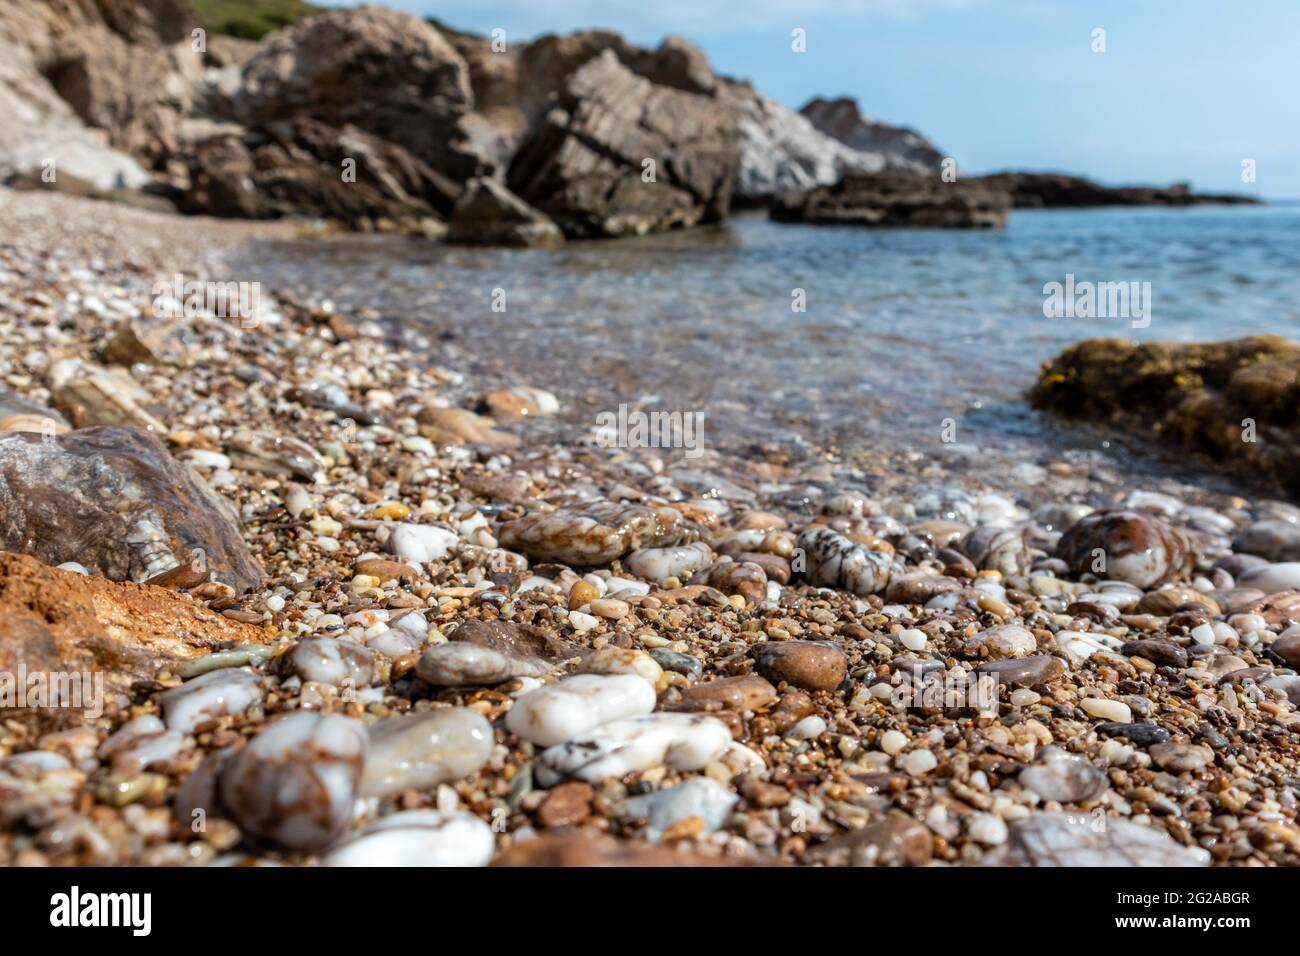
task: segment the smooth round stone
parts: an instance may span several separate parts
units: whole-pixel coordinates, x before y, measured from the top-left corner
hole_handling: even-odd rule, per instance
[[[924,650],[928,643],[928,638],[924,631],[913,628],[909,628],[904,630],[898,634],[899,641],[909,650],[916,652]]]
[[[1016,687],[1028,687],[1039,684],[1046,684],[1061,678],[1065,672],[1065,665],[1059,658],[1049,655],[1035,655],[1028,657],[991,661],[980,664],[976,669],[977,674],[991,674],[1001,683]]]
[[[1079,703],[1083,710],[1092,717],[1114,723],[1132,723],[1132,713],[1130,707],[1122,702],[1100,698],[1085,698]]]
[[[693,684],[683,695],[684,702],[706,705],[715,701],[725,709],[741,712],[761,710],[777,699],[777,691],[770,681],[760,676],[750,674]]]
[[[184,736],[180,731],[166,729],[162,721],[154,715],[142,715],[124,724],[99,747],[98,756],[112,760],[115,765],[133,764],[144,770],[155,764],[168,762],[179,753],[184,743]]]
[[[631,675],[606,675],[584,674],[533,690],[517,699],[506,717],[506,726],[509,731],[535,744],[548,747],[565,742],[604,723],[651,712],[656,704],[655,688],[642,677]]]
[[[967,643],[967,648],[972,651],[985,650],[990,658],[999,659],[1020,658],[1031,654],[1037,650],[1037,643],[1033,634],[1022,626],[1014,624],[1005,624],[984,631],[971,638]]]
[[[804,573],[809,583],[847,591],[863,597],[886,589],[893,569],[893,553],[882,550],[873,550],[829,528],[813,528],[800,533],[796,546],[803,551],[806,562]]]
[[[1241,587],[1258,589],[1269,595],[1283,591],[1300,589],[1300,562],[1285,562],[1266,565],[1262,568],[1246,571],[1239,577],[1237,582]]]
[[[578,669],[582,673],[610,675],[619,674],[630,674],[641,677],[653,685],[657,684],[663,673],[663,668],[651,655],[639,650],[608,646],[595,651],[586,658]]]
[[[693,680],[697,680],[703,674],[703,663],[696,657],[663,648],[654,648],[649,651],[650,656],[661,666],[663,670],[681,674]]]
[[[294,849],[310,851],[324,849],[346,829],[350,821],[365,758],[367,736],[361,723],[341,715],[299,711],[273,720],[264,731],[234,755],[222,771],[219,786],[222,802],[243,829]]]
[[[337,867],[476,867],[488,865],[496,844],[491,828],[476,816],[466,812],[442,812],[434,810],[412,810],[399,812],[383,818],[337,844],[322,857],[322,866]]]
[[[886,591],[886,600],[896,603],[905,604],[924,605],[933,598],[940,595],[961,589],[961,582],[949,576],[919,572],[912,572],[892,579]]]
[[[373,672],[373,655],[367,648],[350,639],[322,636],[305,638],[296,645],[289,656],[294,672],[304,680],[339,686],[365,687],[370,684]]]
[[[1202,624],[1192,629],[1190,635],[1195,644],[1202,646],[1211,646],[1215,644],[1216,636],[1215,630],[1210,624]]]
[[[568,599],[568,606],[570,610],[576,610],[600,598],[601,592],[596,585],[586,580],[577,580],[570,589]]]
[[[422,612],[412,611],[403,615],[385,630],[369,639],[367,646],[373,650],[392,658],[398,658],[414,652],[422,648],[428,638],[428,623]]]
[[[815,738],[826,731],[827,727],[826,721],[821,717],[814,714],[799,721],[788,731],[787,736],[795,740],[806,740]]]
[[[442,560],[450,554],[451,548],[460,540],[454,531],[433,525],[400,523],[393,528],[387,543],[389,550],[403,560],[418,565],[428,562]]]
[[[1284,519],[1264,519],[1256,522],[1246,528],[1233,539],[1232,546],[1234,551],[1264,558],[1270,561],[1287,562],[1300,561],[1300,525]]]
[[[919,749],[907,753],[903,758],[903,769],[912,776],[919,776],[929,772],[937,767],[938,763],[936,756],[929,750]]]
[[[612,620],[617,620],[627,616],[630,611],[630,605],[625,601],[609,598],[600,598],[590,602],[589,607],[591,613],[599,617]]]
[[[1097,725],[1095,729],[1100,734],[1107,736],[1116,736],[1125,737],[1134,744],[1141,747],[1149,747],[1154,744],[1163,743],[1169,739],[1169,732],[1155,724],[1145,723],[1124,723],[1111,722]]]
[[[1124,643],[1120,651],[1125,655],[1144,658],[1159,666],[1183,668],[1187,666],[1187,651],[1180,646],[1167,641],[1151,640],[1141,640]]]
[[[427,790],[463,779],[477,772],[489,759],[495,740],[491,726],[481,713],[468,708],[445,708],[415,715],[384,718],[368,727],[369,744],[361,786],[362,795],[383,797],[407,790]]]
[[[534,764],[538,784],[549,787],[567,777],[594,782],[663,765],[680,772],[700,770],[730,752],[733,744],[730,730],[722,721],[708,716],[670,712],[661,712],[633,718],[614,720],[544,751]],[[647,688],[645,681],[631,677],[606,679],[626,679]]]
[[[891,756],[901,753],[908,743],[908,737],[899,731],[891,729],[885,732],[880,739],[880,746],[883,751]]]
[[[844,681],[847,671],[847,659],[842,649],[837,645],[827,642],[803,641],[769,641],[757,645],[753,651],[758,671],[774,684],[784,681],[792,686],[807,690],[834,690]]]
[[[998,846],[1006,842],[1009,832],[1007,825],[1000,817],[990,813],[977,813],[972,817],[968,830],[968,834],[972,840],[987,846]]]
[[[1146,589],[1169,580],[1185,579],[1194,565],[1193,547],[1186,534],[1153,514],[1132,510],[1115,509],[1091,514],[1081,519],[1062,536],[1056,548],[1056,556],[1066,561],[1076,574],[1094,573]]]
[[[1122,642],[1107,635],[1063,630],[1054,635],[1053,641],[1059,651],[1075,662],[1083,662],[1098,653],[1116,649],[1122,646]]]
[[[679,546],[636,550],[623,559],[623,564],[632,574],[661,584],[670,578],[685,579],[714,562],[714,554],[709,545],[702,542],[698,542]]]
[[[1300,669],[1300,631],[1284,634],[1270,645],[1270,649],[1281,657],[1291,667]]]
[[[688,780],[669,789],[629,798],[621,805],[621,815],[647,818],[646,834],[649,840],[657,842],[667,830],[678,823],[696,816],[703,822],[702,833],[712,833],[727,823],[739,798],[731,789],[708,777],[701,777]]]
[[[158,695],[167,727],[187,734],[206,721],[242,712],[252,705],[261,701],[264,696],[260,677],[248,668],[214,670]]]
[[[1107,788],[1108,778],[1104,772],[1084,757],[1066,752],[1054,747],[1050,747],[1041,752],[1036,763],[1022,771],[1019,776],[1019,783],[1044,799],[1064,804],[1088,801],[1100,795]]]
[[[1201,746],[1183,743],[1168,742],[1154,745],[1148,749],[1153,761],[1162,769],[1173,773],[1194,772],[1205,768],[1213,757],[1208,749]]]
[[[497,684],[516,676],[540,676],[547,671],[540,663],[520,661],[487,647],[461,642],[452,642],[431,647],[423,653],[416,665],[416,673],[423,680],[435,686],[471,686]]]

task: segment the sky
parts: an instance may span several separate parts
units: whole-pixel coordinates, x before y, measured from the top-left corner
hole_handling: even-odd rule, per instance
[[[387,0],[387,5],[436,18],[454,28],[483,33],[504,28],[509,43],[543,34],[598,27],[617,30],[642,45],[656,45],[665,35],[679,33],[703,47],[718,72],[751,80],[762,91],[796,110],[814,96],[852,96],[868,117],[921,131],[967,175],[1004,169],[1057,170],[1082,174],[1113,184],[1189,181],[1200,190],[1247,192],[1271,199],[1300,197],[1300,0],[961,0]],[[806,53],[791,50],[794,29],[805,31]],[[1256,183],[1242,180],[1244,160],[1253,160]],[[1104,30],[1104,52],[1094,52],[1097,29]],[[329,6],[353,6],[349,0],[316,0]]]

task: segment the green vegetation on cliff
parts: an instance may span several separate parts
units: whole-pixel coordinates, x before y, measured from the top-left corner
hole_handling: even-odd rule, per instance
[[[213,33],[228,35],[251,40],[258,40],[271,31],[290,25],[325,9],[302,0],[193,0],[193,4],[207,30]]]

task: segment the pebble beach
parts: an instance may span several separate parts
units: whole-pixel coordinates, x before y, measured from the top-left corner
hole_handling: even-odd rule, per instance
[[[1282,866],[1299,864],[1300,509],[1261,490],[1174,473],[1137,474],[1086,448],[1026,446],[977,458],[908,448],[709,441],[699,452],[602,442],[589,402],[494,363],[449,363],[425,327],[372,304],[332,299],[326,272],[312,290],[260,286],[255,315],[185,314],[158,337],[135,331],[173,275],[223,282],[263,244],[298,240],[294,225],[183,218],[52,193],[0,191],[0,360],[10,454],[0,462],[7,519],[67,527],[58,561],[6,556],[0,609],[34,649],[61,639],[80,602],[125,609],[111,634],[129,650],[95,660],[108,673],[103,713],[80,720],[0,720],[0,865],[305,865]],[[132,479],[102,513],[131,513],[185,484],[204,566],[133,530],[120,537],[76,503],[81,472],[40,456],[50,433],[95,431],[95,454]],[[128,583],[86,580],[121,553]],[[147,430],[159,449],[127,447],[123,425]]]

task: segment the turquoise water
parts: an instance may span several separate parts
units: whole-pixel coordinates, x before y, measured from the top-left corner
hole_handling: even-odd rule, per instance
[[[576,243],[555,251],[458,249],[427,241],[370,237],[284,244],[249,257],[238,266],[277,286],[330,295],[340,303],[373,306],[401,329],[427,335],[432,359],[481,377],[538,385],[556,391],[579,422],[625,402],[663,410],[704,411],[714,439],[804,444],[935,443],[950,418],[962,443],[1002,445],[1044,440],[1049,428],[1021,400],[1041,363],[1075,340],[1095,335],[1192,340],[1271,332],[1300,338],[1300,204],[1266,207],[1226,207],[1017,211],[1004,232],[870,230],[773,224],[760,215],[739,217],[722,226],[621,241]],[[1151,324],[1135,329],[1127,318],[1045,318],[1043,284],[1064,281],[1068,273],[1078,281],[1151,283]],[[791,309],[796,289],[805,290],[806,312]]]

